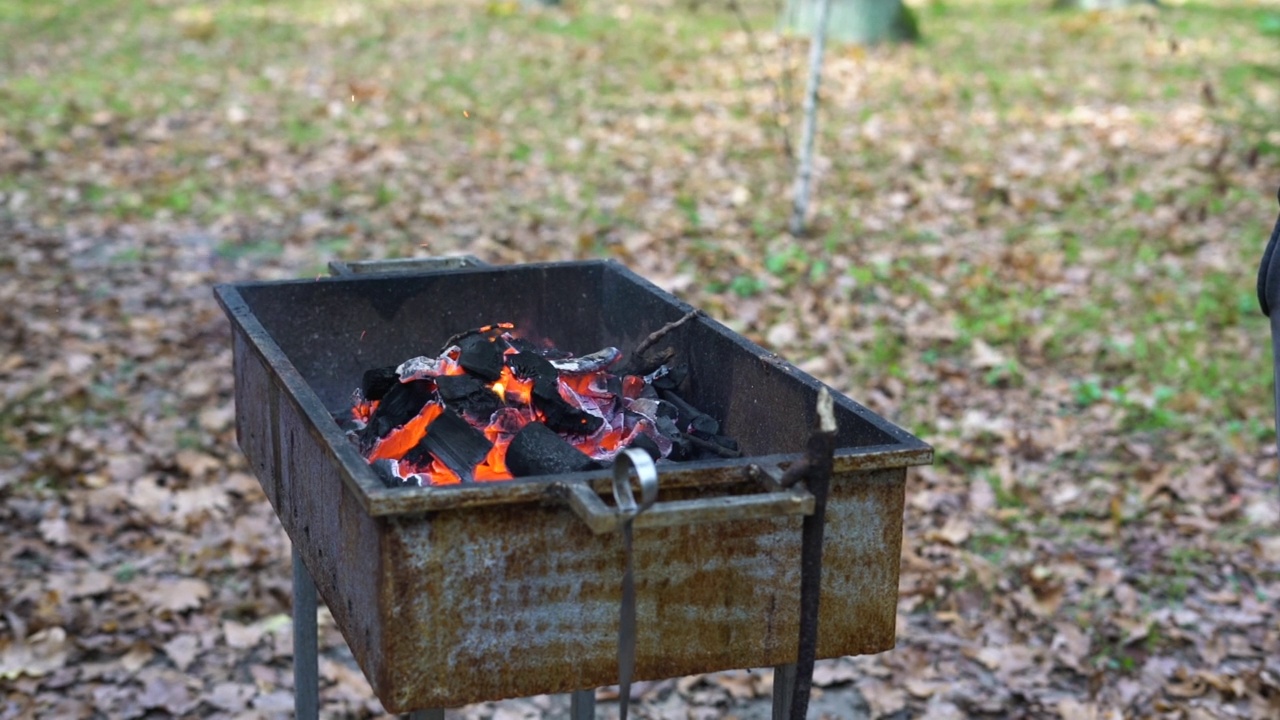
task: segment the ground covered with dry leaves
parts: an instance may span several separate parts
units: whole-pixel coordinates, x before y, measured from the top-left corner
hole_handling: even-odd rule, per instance
[[[0,2],[0,590],[0,718],[275,717],[291,711],[288,543],[234,443],[229,330],[209,291],[213,282],[317,275],[328,260],[471,253],[491,262],[614,257],[935,445],[937,463],[910,475],[896,651],[820,665],[814,713],[835,717],[1280,717],[1280,515],[1266,330],[1252,288],[1280,183],[1280,5],[1272,1],[1181,3],[1112,14],[1052,13],[1036,1],[918,3],[926,44],[899,48],[832,48],[826,67],[813,232],[802,239],[784,233],[791,170],[780,139],[795,128],[806,42],[773,35],[769,3],[748,4],[749,35],[725,5],[581,1],[542,13],[482,0]],[[643,685],[639,716],[766,718],[767,670]],[[381,712],[331,622],[322,625],[324,716],[369,717]],[[563,697],[467,707],[457,718],[554,717]]]

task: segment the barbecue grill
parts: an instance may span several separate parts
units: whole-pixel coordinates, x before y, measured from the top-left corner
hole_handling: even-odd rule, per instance
[[[314,666],[314,625],[306,621],[311,580],[382,704],[393,713],[616,684],[622,547],[608,530],[619,524],[608,470],[438,487],[388,488],[334,422],[365,369],[398,363],[464,329],[504,320],[568,348],[631,347],[693,309],[611,260],[487,267],[471,259],[447,262],[337,266],[337,278],[219,285],[214,291],[233,328],[237,439],[294,546],[297,637],[312,654],[294,661]],[[690,367],[692,403],[717,418],[742,447],[742,457],[660,465],[659,503],[634,521],[635,677],[656,679],[746,667],[783,666],[796,661],[802,518],[814,505],[803,489],[783,490],[767,480],[802,457],[821,383],[715,321],[700,315],[663,338]],[[931,463],[931,447],[843,395],[834,394],[838,434],[826,518],[817,658],[879,652],[893,648],[906,467]],[[298,674],[299,716],[313,711],[315,676]]]

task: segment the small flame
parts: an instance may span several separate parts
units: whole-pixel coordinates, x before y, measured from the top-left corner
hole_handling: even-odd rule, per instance
[[[427,426],[443,412],[443,406],[437,403],[427,403],[416,416],[377,442],[368,458],[371,462],[382,459],[399,459],[415,447],[427,434]]]

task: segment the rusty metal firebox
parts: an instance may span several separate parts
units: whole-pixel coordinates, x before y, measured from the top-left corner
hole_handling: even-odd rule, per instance
[[[586,487],[607,498],[611,481],[606,471],[439,488],[385,488],[330,416],[345,406],[364,369],[399,362],[465,328],[506,320],[568,348],[620,347],[624,350],[692,309],[614,262],[576,262],[219,286],[215,292],[233,327],[238,439],[275,510],[380,700],[392,712],[602,686],[616,682],[621,549],[613,537],[593,533],[568,502]],[[796,655],[801,516],[783,515],[715,522],[715,499],[761,492],[753,467],[786,466],[802,453],[820,383],[713,320],[701,316],[671,333],[668,340],[691,369],[697,405],[718,418],[743,447],[744,458],[661,465],[661,500],[703,500],[707,509],[688,523],[637,525],[634,544],[638,631],[635,670],[637,680],[794,662]],[[846,397],[835,396],[840,432],[827,513],[818,658],[877,652],[893,647],[906,467],[930,463],[931,447]]]

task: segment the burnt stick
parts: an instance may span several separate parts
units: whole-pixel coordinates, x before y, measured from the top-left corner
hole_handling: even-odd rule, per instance
[[[699,310],[695,309],[690,311],[678,320],[668,323],[652,333],[639,343],[632,353],[638,357],[669,333],[683,324],[700,314]]]
[[[680,433],[681,438],[690,444],[699,449],[713,453],[726,458],[734,458],[741,457],[741,451],[737,451],[726,448],[717,443],[705,440],[695,435],[687,433]]]

